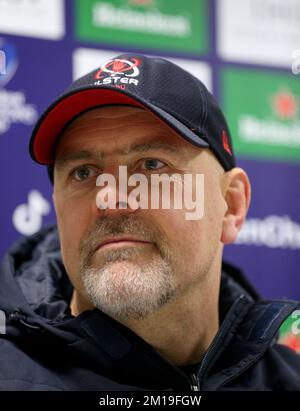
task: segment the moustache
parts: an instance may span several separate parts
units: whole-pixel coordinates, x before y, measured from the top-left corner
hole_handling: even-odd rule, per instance
[[[153,243],[164,258],[167,258],[168,252],[167,242],[165,233],[156,225],[151,224],[151,228],[142,220],[136,217],[123,215],[118,217],[104,216],[100,219],[96,220],[94,225],[81,240],[79,250],[81,255],[85,258],[91,258],[96,251],[100,242],[104,241],[105,238],[117,235],[127,234],[140,237],[139,239]]]

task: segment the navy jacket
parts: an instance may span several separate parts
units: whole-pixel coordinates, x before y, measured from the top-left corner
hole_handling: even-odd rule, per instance
[[[262,301],[238,269],[224,263],[221,283],[220,310],[221,327],[197,370],[191,376],[165,360],[148,344],[129,329],[96,309],[84,312],[76,317],[72,316],[69,309],[72,287],[62,264],[56,227],[50,227],[17,242],[5,257],[0,271],[0,309],[6,313],[6,334],[0,335],[0,390],[175,390],[186,391],[194,389],[207,390],[300,390],[300,357],[289,349],[276,343],[278,329],[286,317],[299,306],[296,301]]]

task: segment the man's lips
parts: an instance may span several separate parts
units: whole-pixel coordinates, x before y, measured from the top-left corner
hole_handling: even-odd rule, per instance
[[[151,242],[135,237],[125,236],[123,237],[114,237],[108,238],[99,243],[96,249],[97,250],[109,247],[113,247],[116,248],[121,247],[127,245],[149,244],[151,244]]]

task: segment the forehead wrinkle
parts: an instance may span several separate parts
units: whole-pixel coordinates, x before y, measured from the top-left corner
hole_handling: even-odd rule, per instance
[[[187,150],[181,145],[176,142],[169,143],[165,140],[161,139],[157,139],[153,141],[145,141],[138,143],[134,143],[125,148],[121,149],[116,149],[110,153],[106,153],[102,151],[92,149],[86,150],[75,151],[67,154],[63,154],[56,160],[55,164],[58,168],[62,168],[67,165],[67,163],[78,160],[99,160],[103,161],[106,157],[116,155],[127,155],[133,153],[144,153],[148,151],[155,150],[160,150],[164,152],[174,153],[176,154],[180,153],[180,157],[185,157],[187,154]]]
[[[64,135],[75,132],[79,130],[88,129],[92,131],[96,129],[107,130],[112,130],[124,127],[123,122],[125,117],[127,120],[130,119],[130,126],[140,125],[142,123],[147,123],[152,124],[154,119],[157,123],[157,120],[153,116],[141,109],[138,109],[138,111],[130,112],[132,111],[127,112],[123,107],[123,110],[116,113],[112,112],[102,113],[102,109],[97,109],[91,110],[79,116],[68,125],[64,131]]]
[[[179,148],[183,149],[183,147],[174,141],[172,144],[168,142],[164,139],[155,139],[157,140],[145,142],[132,144],[129,148],[121,150],[120,150],[122,154],[126,154],[132,152],[143,152],[153,150],[162,150],[168,152],[178,153]]]
[[[67,135],[83,131],[93,132],[97,130],[100,134],[103,131],[113,131],[118,129],[122,129],[136,126],[140,126],[143,123],[146,127],[147,123],[149,124],[153,124],[149,121],[142,121],[135,118],[131,119],[130,125],[125,125],[120,122],[112,122],[112,118],[105,119],[99,118],[101,119],[85,119],[85,121],[81,121],[77,123],[75,121],[69,124],[66,128],[63,134],[64,138]]]

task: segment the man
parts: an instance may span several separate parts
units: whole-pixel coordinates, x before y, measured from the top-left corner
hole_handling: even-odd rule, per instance
[[[294,301],[262,301],[239,270],[221,261],[224,245],[234,242],[245,219],[250,201],[250,183],[244,170],[236,167],[228,128],[218,105],[202,83],[179,67],[163,59],[126,54],[105,63],[98,69],[75,81],[67,91],[46,110],[33,131],[30,148],[32,159],[47,166],[54,190],[53,195],[58,227],[51,227],[15,244],[4,260],[1,273],[0,307],[7,315],[6,332],[0,340],[1,356],[0,387],[5,390],[300,390],[300,358],[288,348],[276,343],[278,329],[287,316],[299,306]],[[163,182],[172,176],[168,186],[170,198],[175,200],[177,188],[188,201],[188,193],[197,198],[197,206],[203,201],[203,212],[187,217],[192,201],[181,202],[182,206],[163,207],[164,197],[154,198],[152,182],[160,175],[165,175],[159,185],[161,194]],[[145,185],[136,198],[132,194],[139,184],[132,184],[131,176]],[[119,170],[126,171],[128,180],[124,182]]]

